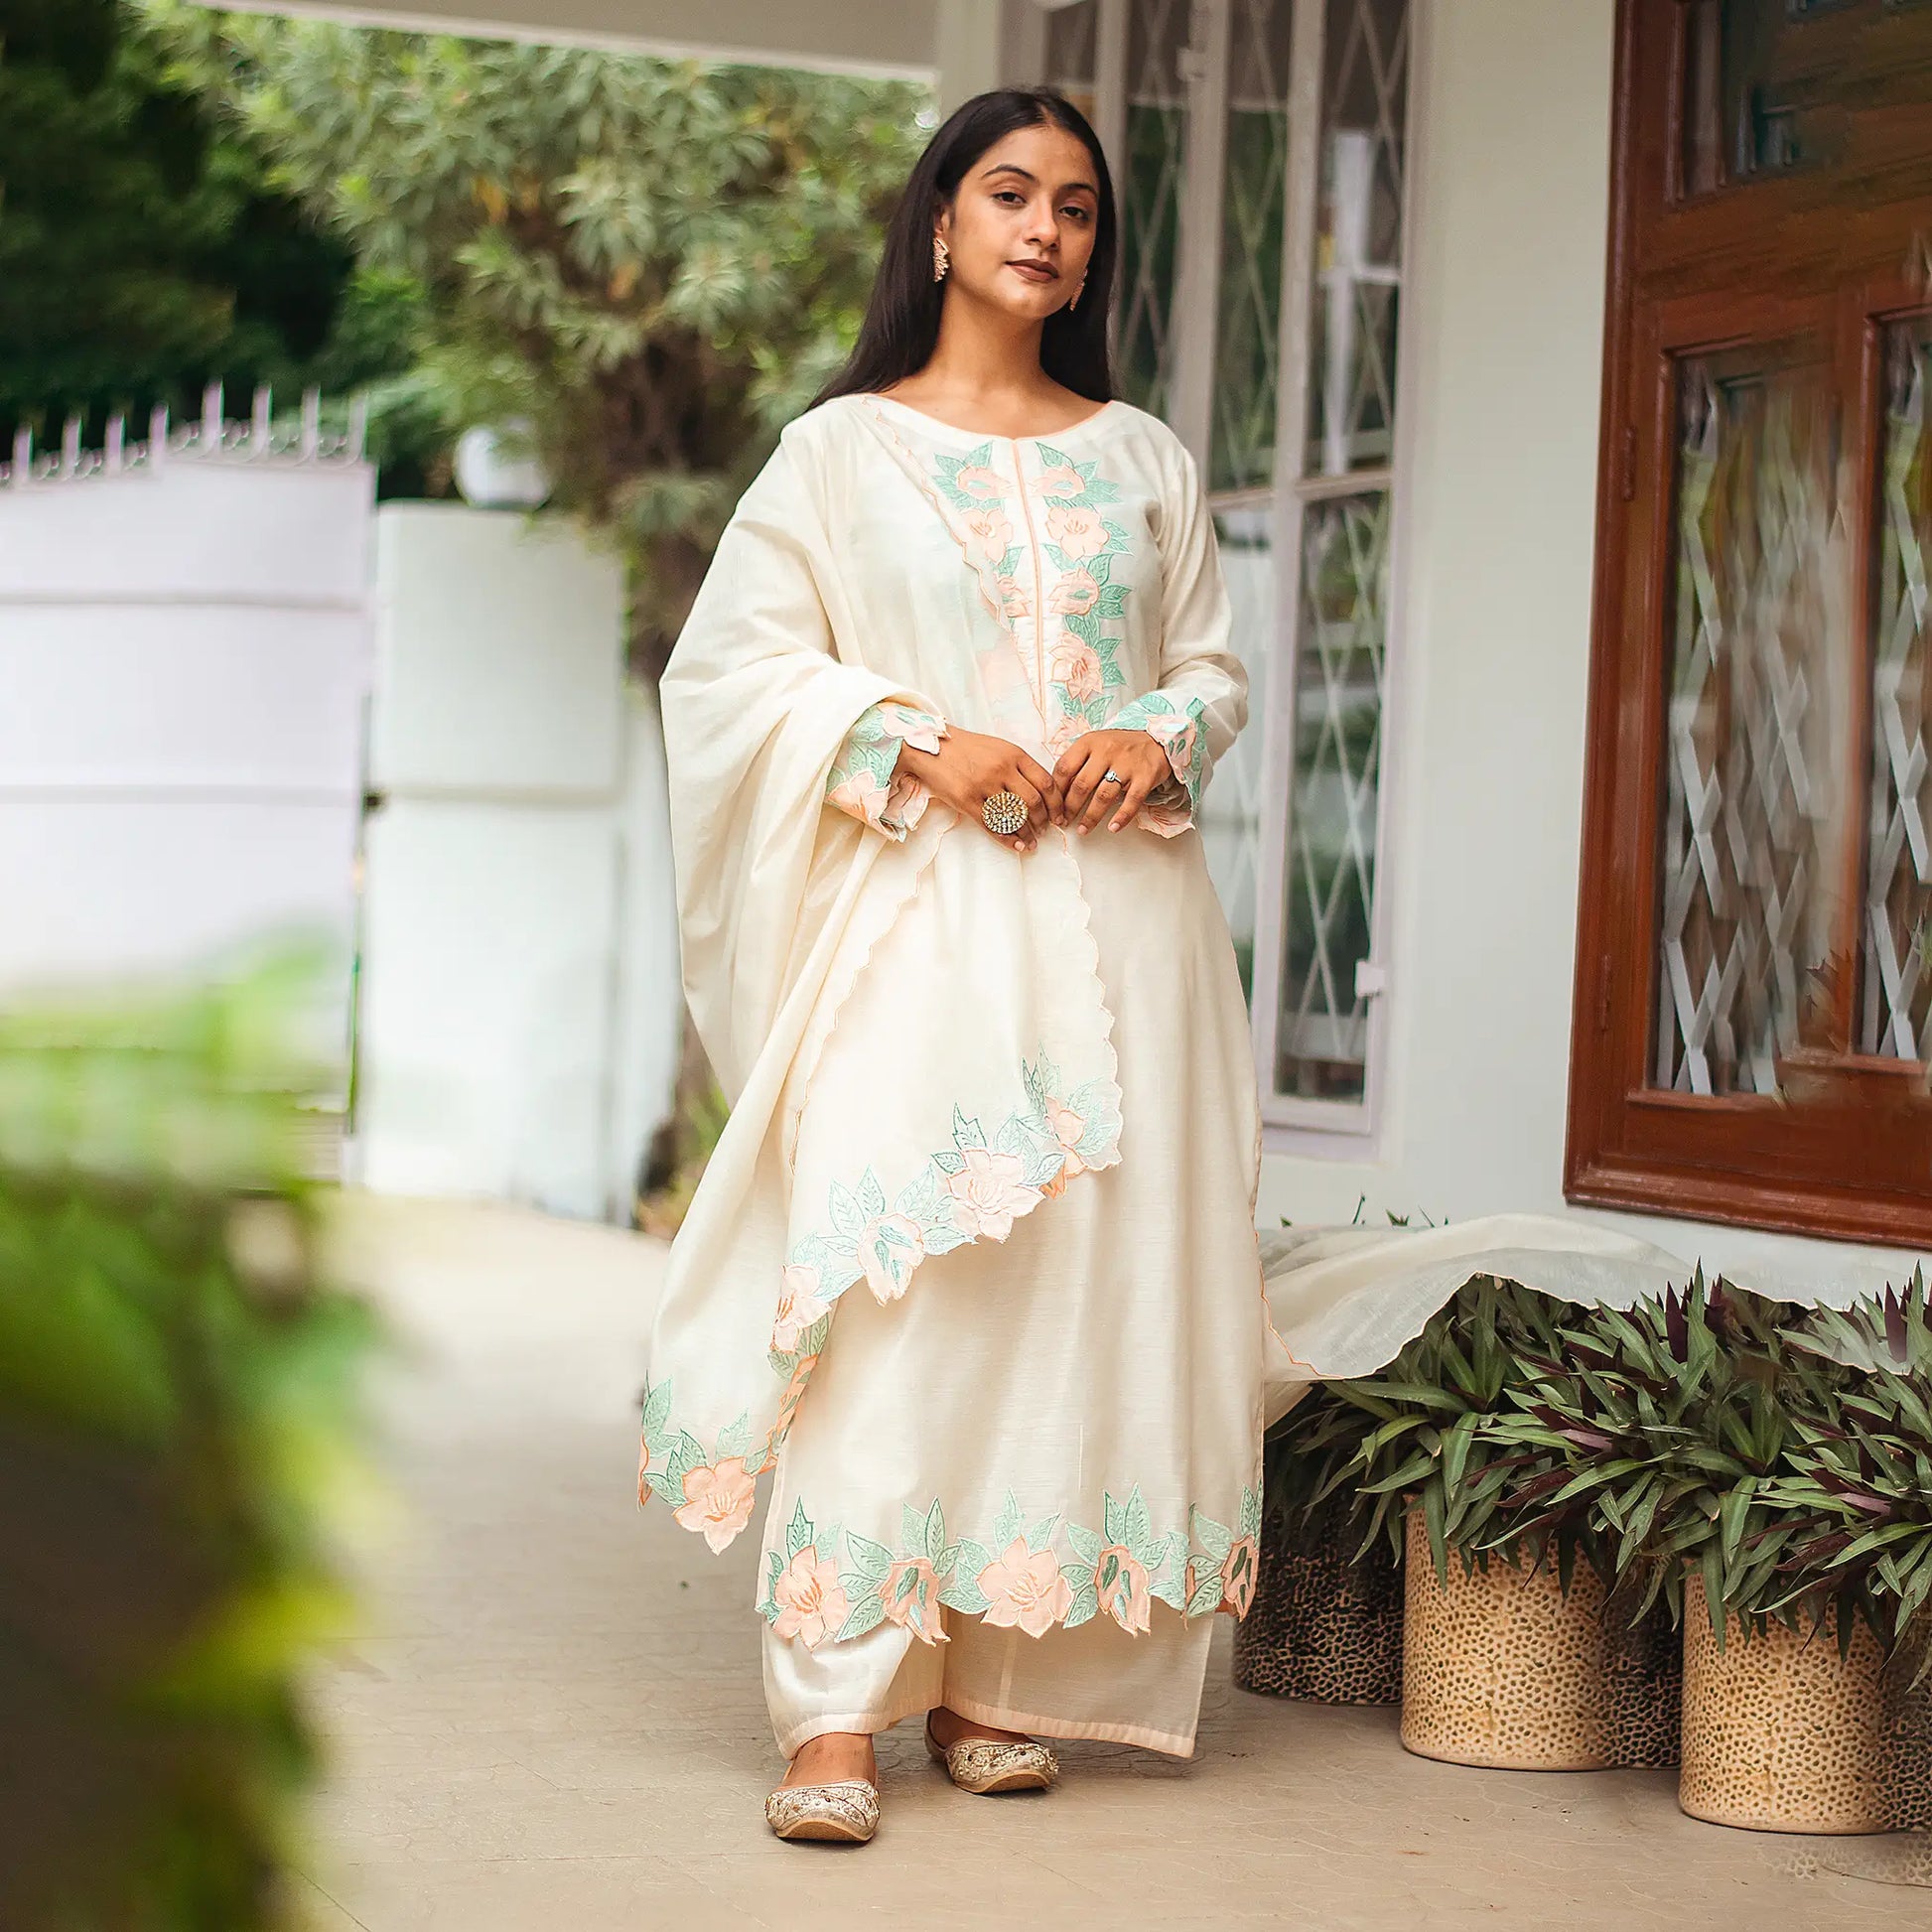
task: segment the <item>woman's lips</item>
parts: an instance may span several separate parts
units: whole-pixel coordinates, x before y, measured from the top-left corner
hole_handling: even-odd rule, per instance
[[[1056,271],[1047,264],[1026,260],[1015,260],[1007,264],[1027,278],[1043,283],[1058,279]]]

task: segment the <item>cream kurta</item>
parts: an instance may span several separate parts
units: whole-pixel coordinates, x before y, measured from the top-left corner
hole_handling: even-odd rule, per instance
[[[640,1486],[720,1549],[750,1523],[756,1474],[777,1468],[759,1579],[774,1724],[787,1750],[819,1729],[874,1728],[940,1700],[989,1722],[1190,1749],[1209,1611],[1245,1609],[1252,1587],[1266,1317],[1253,1218],[1261,1127],[1233,947],[1190,819],[1209,771],[1246,719],[1209,514],[1190,458],[1160,421],[1119,402],[1049,439],[977,438],[881,398],[828,403],[791,425],[728,529],[663,683],[687,998],[734,1111],[677,1240],[651,1345]],[[1065,743],[1103,724],[1149,729],[1169,752],[1173,780],[1123,833],[1050,831],[1025,856],[921,794],[880,826],[824,803],[849,732],[885,699],[1017,742],[1050,769]]]

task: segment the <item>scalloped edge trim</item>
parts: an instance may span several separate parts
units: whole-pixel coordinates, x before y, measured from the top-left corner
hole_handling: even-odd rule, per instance
[[[1162,1604],[1187,1622],[1218,1613],[1243,1619],[1252,1607],[1256,1591],[1262,1522],[1260,1466],[1241,1487],[1239,1503],[1226,1524],[1211,1516],[1196,1502],[1186,1506],[1186,1529],[1160,1535],[1158,1554],[1151,1543],[1126,1540],[1126,1553],[1157,1575],[1178,1561],[1181,1601],[1148,1590],[1148,1605]],[[830,1562],[842,1591],[848,1583],[861,1587],[856,1594],[879,1596],[879,1587],[900,1563],[940,1561],[931,1551],[907,1551],[903,1530],[897,1548],[880,1543],[872,1546],[887,1563],[887,1571],[869,1578],[862,1569],[840,1569],[836,1561],[841,1544],[856,1565],[864,1562],[851,1548],[851,1532],[837,1525],[820,1534],[798,1497],[784,1533],[784,1547],[761,1546],[759,1568],[764,1584],[756,1609],[779,1641],[800,1642],[807,1651],[852,1640],[891,1620],[883,1610],[861,1628],[849,1627],[863,1606],[850,1601],[839,1631],[808,1642],[796,1632],[783,1636],[774,1628],[782,1612],[775,1596],[775,1585],[797,1559],[810,1554],[816,1567]],[[1092,1567],[1072,1538],[1074,1527],[1062,1508],[1029,1532],[1020,1518],[986,1538],[956,1538],[945,1546],[955,1558],[974,1552],[990,1565],[1002,1561],[1017,1540],[1031,1557],[1051,1552],[1057,1580],[1065,1580],[1069,1569],[1088,1573]],[[1075,1623],[1066,1618],[1095,1580],[1089,1573],[1070,1588],[1067,1611],[1035,1632],[1016,1621],[1008,1626],[1037,1641],[1051,1631],[1109,1618],[1134,1638],[1143,1633],[1097,1602]],[[1232,1592],[1227,1569],[1232,1550],[1245,1544],[1249,1556],[1247,1602]],[[1190,1608],[1198,1593],[1197,1566],[1209,1566],[1222,1585],[1213,1602]],[[935,1589],[924,1609],[942,1608],[957,1616],[984,1618],[994,1606],[972,1608],[945,1601],[945,1593]],[[948,1640],[943,1630],[909,1619],[901,1626],[930,1647]],[[1078,1525],[1081,1534],[1102,1550],[1124,1546],[1101,1531]],[[911,1509],[913,1519],[944,1522],[943,1505],[936,1497],[924,1513]],[[1217,1557],[1201,1529],[1203,1523],[1223,1540],[1223,1552]],[[1116,1500],[1108,1490],[1101,1518]],[[979,1578],[985,1567],[970,1580],[977,1594]],[[1007,1508],[1018,1509],[1010,1491]],[[793,1551],[794,1531],[802,1537]],[[1137,1484],[1129,1499],[1140,1497]]]

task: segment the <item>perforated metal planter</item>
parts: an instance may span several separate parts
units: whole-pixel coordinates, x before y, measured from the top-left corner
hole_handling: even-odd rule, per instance
[[[1594,1572],[1580,1562],[1566,1596],[1553,1564],[1537,1567],[1490,1558],[1487,1568],[1468,1573],[1454,1557],[1446,1587],[1435,1571],[1422,1518],[1412,1511],[1407,1526],[1402,1743],[1418,1755],[1474,1766],[1559,1772],[1675,1762],[1680,1690],[1675,1641],[1651,1618],[1631,1629],[1606,1619],[1604,1587]]]
[[[1733,1613],[1728,1617],[1722,1648],[1712,1625],[1701,1576],[1687,1580],[1684,1615],[1684,1718],[1679,1806],[1692,1817],[1744,1829],[1825,1835],[1873,1833],[1893,1829],[1909,1796],[1895,1787],[1882,1647],[1869,1629],[1860,1623],[1845,1657],[1834,1633],[1808,1626],[1798,1632],[1776,1623],[1754,1633]],[[1909,1713],[1899,1709],[1896,1720],[1908,1726]]]
[[[1372,1551],[1358,1563],[1350,1560],[1360,1538],[1341,1511],[1326,1510],[1293,1533],[1277,1515],[1264,1523],[1256,1595],[1247,1616],[1235,1627],[1232,1674],[1238,1687],[1252,1692],[1333,1705],[1389,1705],[1400,1701],[1402,1685],[1402,1573],[1383,1550]]]

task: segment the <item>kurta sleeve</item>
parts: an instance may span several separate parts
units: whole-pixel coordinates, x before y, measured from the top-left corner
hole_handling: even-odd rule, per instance
[[[900,749],[908,744],[921,751],[935,752],[946,733],[945,722],[932,711],[888,699],[869,707],[846,736],[827,782],[826,801],[895,841],[902,841],[922,816],[930,796],[924,783],[897,769]]]
[[[1232,618],[1211,515],[1192,456],[1176,442],[1173,475],[1158,537],[1162,560],[1162,627],[1161,672],[1158,687],[1127,703],[1109,722],[1111,729],[1144,729],[1161,744],[1170,761],[1172,778],[1152,792],[1136,823],[1169,837],[1192,825],[1210,771],[1246,724],[1249,677],[1229,645]]]

